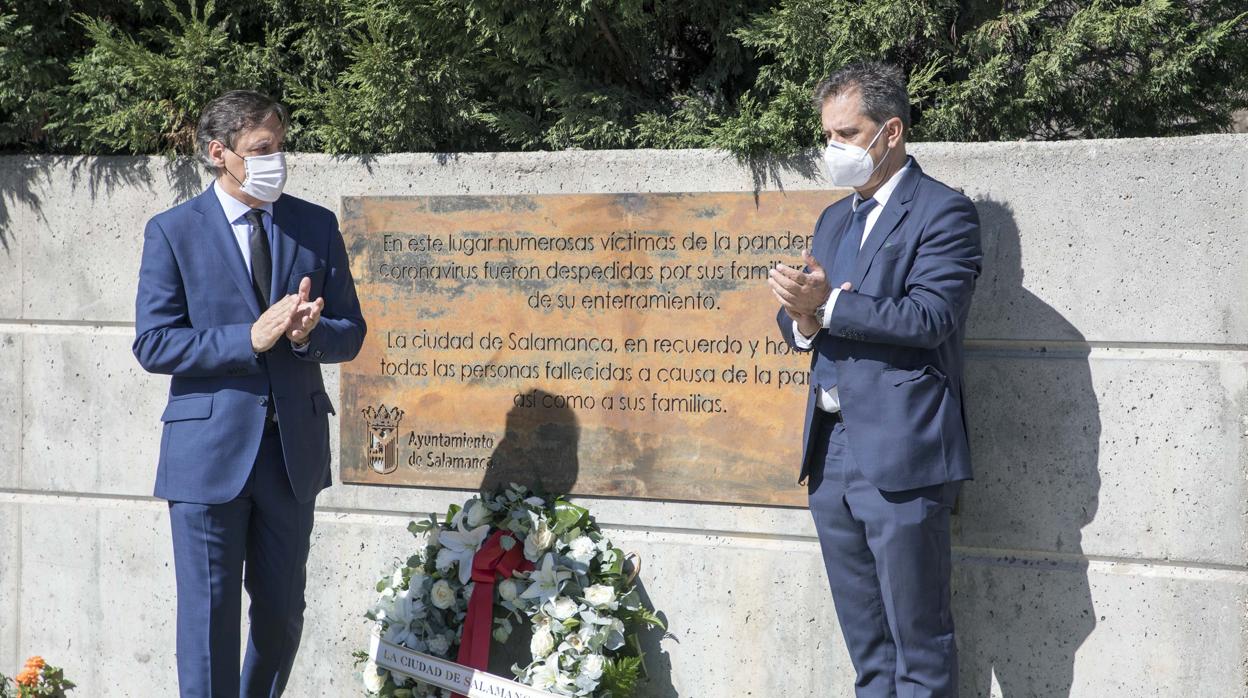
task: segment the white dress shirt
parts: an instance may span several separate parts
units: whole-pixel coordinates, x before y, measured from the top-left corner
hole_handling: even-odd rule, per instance
[[[250,231],[250,223],[246,220],[245,216],[252,208],[225,192],[218,181],[213,184],[214,191],[231,226],[249,276],[251,275],[251,256],[249,239]],[[265,203],[259,208],[269,214],[262,217],[266,235],[269,239],[270,245],[272,251],[272,222],[273,204]]]
[[[902,175],[910,166],[910,159],[906,164],[877,190],[872,197],[878,204],[868,212],[862,237],[859,243],[860,249],[871,233],[876,222],[898,184]],[[827,389],[820,389],[818,407],[827,412],[839,412],[841,408],[838,389],[834,386]],[[840,285],[844,280],[827,279],[833,288],[820,321],[823,328],[829,327],[837,298],[841,292]],[[794,341],[800,349],[809,349],[813,344],[814,336],[807,337],[799,329],[795,321],[793,327]],[[853,195],[852,208],[855,212],[863,200],[857,192]]]

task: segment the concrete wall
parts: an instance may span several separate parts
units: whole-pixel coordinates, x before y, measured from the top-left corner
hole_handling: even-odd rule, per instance
[[[986,257],[968,341],[970,406],[978,479],[967,487],[956,526],[956,606],[965,696],[1248,696],[1248,135],[1159,140],[915,146],[924,169],[975,198],[983,219]],[[149,499],[166,379],[144,375],[129,353],[142,226],[148,216],[200,190],[202,176],[191,165],[150,158],[6,158],[0,160],[0,670],[14,672],[28,653],[65,665],[86,696],[168,696],[174,683],[174,605],[170,543],[164,503]],[[588,502],[623,547],[643,555],[645,592],[670,623],[669,636],[652,635],[648,696],[849,695],[852,683],[807,512],[798,510],[593,499]],[[290,192],[332,206],[347,195],[707,191],[822,188],[809,163],[780,163],[752,169],[716,152],[642,152],[413,156],[368,158],[292,157]],[[292,695],[355,695],[350,651],[365,644],[371,583],[392,558],[407,554],[406,520],[463,498],[461,493],[337,485],[321,496],[310,571],[309,612]]]

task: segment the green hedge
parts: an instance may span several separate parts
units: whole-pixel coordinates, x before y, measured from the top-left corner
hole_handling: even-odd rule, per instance
[[[1248,12],[1244,0],[1012,2],[881,0],[252,0],[246,2],[59,0],[4,0],[0,12],[0,149],[12,152],[103,153],[188,153],[193,147],[194,120],[204,102],[227,88],[248,87],[270,92],[292,106],[291,150],[342,153],[620,148],[721,147],[743,155],[792,153],[817,143],[818,125],[808,100],[816,80],[849,61],[883,58],[899,63],[910,75],[917,139],[961,141],[1176,135],[1227,130],[1234,110],[1248,107]]]

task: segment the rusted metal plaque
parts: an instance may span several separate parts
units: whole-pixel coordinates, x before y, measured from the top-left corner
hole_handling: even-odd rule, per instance
[[[343,230],[369,331],[360,356],[342,369],[341,436],[343,482],[476,489],[519,481],[552,492],[658,499],[803,506],[806,492],[796,484],[809,358],[789,352],[775,326],[776,303],[766,283],[767,271],[779,262],[798,265],[820,211],[845,192],[584,195],[364,197],[344,199]]]

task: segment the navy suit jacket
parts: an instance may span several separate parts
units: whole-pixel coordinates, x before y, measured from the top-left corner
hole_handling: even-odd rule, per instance
[[[899,491],[972,478],[963,396],[963,342],[965,325],[982,258],[977,211],[968,198],[924,174],[915,161],[910,163],[859,252],[852,277],[853,291],[839,293],[828,328],[818,331],[813,343],[832,343],[841,406],[850,452],[864,477],[880,490]],[[826,269],[831,269],[841,235],[848,229],[853,197],[847,197],[826,208],[816,224],[811,254]],[[818,398],[816,387],[812,385],[806,406],[801,479],[810,473],[812,422]],[[792,321],[782,307],[776,320],[786,341],[795,349]],[[827,279],[837,287],[846,279]],[[821,357],[813,351],[812,368]]]
[[[319,364],[349,361],[359,352],[366,330],[335,215],[330,210],[285,194],[273,204],[271,302],[297,291],[302,277],[311,278],[311,298],[324,297],[323,316],[304,347],[297,350],[284,337],[269,351],[257,356],[251,347],[250,328],[261,313],[249,274],[230,225],[211,186],[204,193],[151,219],[146,226],[136,305],[135,357],[147,372],[172,375],[160,449],[155,496],[174,501],[214,504],[232,500],[244,487],[259,449],[270,394],[275,402],[287,472],[297,499],[307,502],[331,482],[328,417],[335,410],[324,388]]]

